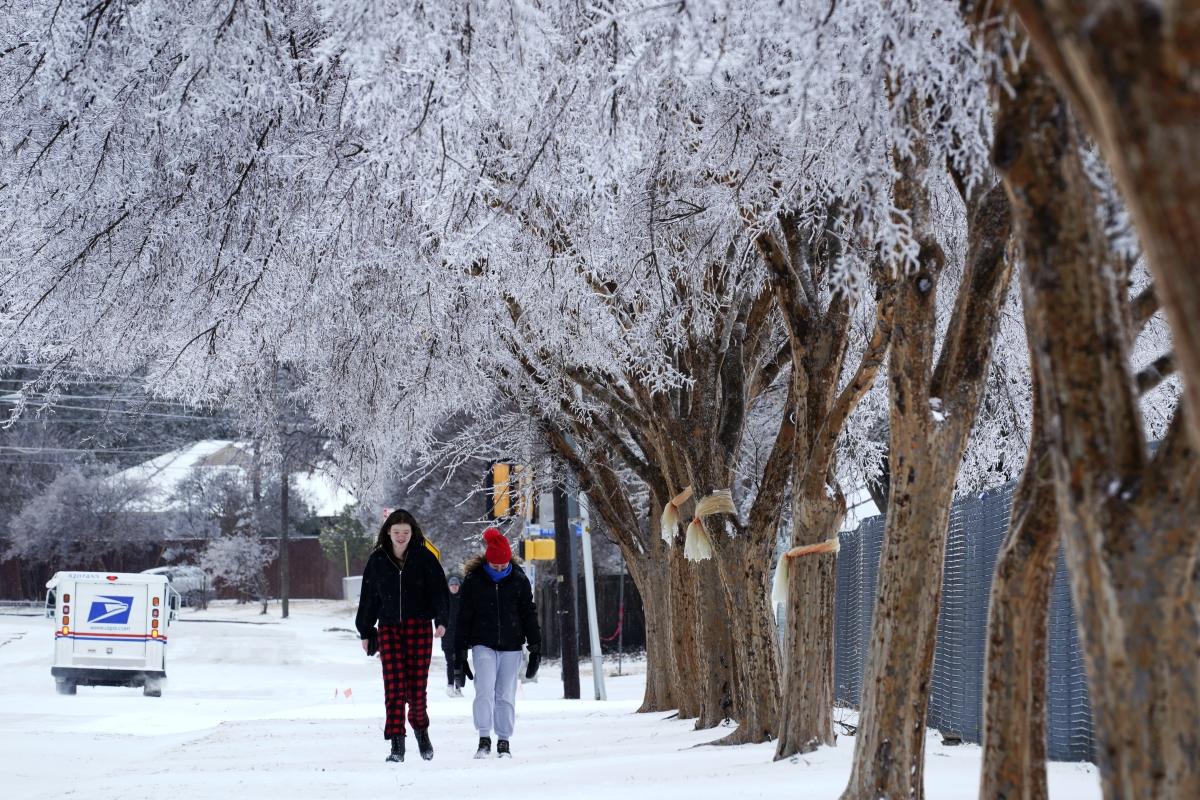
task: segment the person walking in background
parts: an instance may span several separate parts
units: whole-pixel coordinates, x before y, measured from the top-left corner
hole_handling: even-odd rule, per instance
[[[462,581],[460,577],[452,574],[447,580],[449,594],[448,621],[445,635],[442,639],[442,647],[446,662],[448,683],[447,688],[447,696],[452,697],[463,697],[462,689],[465,683],[465,676],[456,659],[455,638],[460,601],[460,589]]]
[[[428,733],[427,687],[433,637],[445,635],[448,612],[448,593],[445,575],[437,556],[426,540],[416,519],[404,509],[397,509],[390,514],[381,527],[375,548],[369,557],[364,572],[356,623],[364,651],[372,656],[377,650],[381,659],[385,691],[386,719],[384,735],[392,745],[386,761],[403,762],[405,753],[405,709],[423,759],[431,760],[434,752]]]
[[[457,666],[476,684],[473,711],[474,722],[480,737],[475,758],[485,758],[491,753],[491,736],[493,729],[498,739],[496,751],[499,757],[511,757],[510,742],[515,726],[515,698],[519,669],[522,662],[521,646],[528,642],[529,660],[526,677],[532,680],[540,664],[541,637],[530,582],[520,566],[513,562],[509,542],[495,527],[484,530],[485,553],[466,564],[456,631],[455,646]],[[473,677],[467,661],[468,648],[474,665]]]

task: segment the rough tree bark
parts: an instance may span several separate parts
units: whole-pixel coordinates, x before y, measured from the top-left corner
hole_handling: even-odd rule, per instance
[[[676,698],[676,684],[672,677],[673,652],[667,627],[669,623],[669,611],[666,605],[669,601],[669,596],[664,589],[667,584],[665,564],[652,563],[635,566],[633,561],[625,559],[631,576],[636,572],[635,585],[649,587],[647,592],[638,589],[642,598],[646,630],[647,674],[643,702],[638,709],[639,713],[661,712],[678,708],[679,704]]]
[[[667,546],[658,535],[657,511],[673,493],[667,490],[667,478],[658,470],[629,452],[624,457],[636,461],[639,473],[651,488],[649,535],[643,533],[632,505],[603,447],[593,441],[597,432],[576,424],[573,432],[576,445],[592,441],[585,459],[547,419],[544,423],[551,448],[573,470],[597,511],[615,533],[640,591],[655,599],[660,613],[656,626],[662,635],[655,649],[662,654],[658,674],[648,680],[648,686],[669,687],[669,695],[681,719],[695,719],[697,728],[712,728],[737,715],[738,703],[730,606],[714,564],[692,565],[682,557],[682,542]],[[680,470],[676,454],[664,450],[651,439],[643,439],[648,450],[664,453],[657,463]],[[648,710],[666,710],[647,694],[642,705]],[[659,576],[660,583],[637,583],[649,575]],[[623,527],[613,527],[620,520]],[[637,535],[620,535],[637,531]]]
[[[915,237],[920,246],[919,269],[901,280],[896,305],[889,371],[891,481],[882,558],[852,774],[843,798],[869,800],[881,797],[923,798],[924,740],[948,520],[957,472],[986,381],[991,342],[1011,272],[1006,254],[1011,218],[1002,186],[980,191],[969,199],[968,257],[942,351],[934,368],[937,284],[944,271],[944,255],[932,231],[933,220],[924,176],[925,158],[918,148],[915,159],[901,163],[902,176],[896,187],[897,204],[910,212]]]
[[[714,551],[714,559],[690,564],[685,560],[681,536],[670,556],[697,579],[702,602],[698,610],[703,652],[712,678],[706,688],[704,712],[697,727],[710,727],[728,719],[737,723],[736,729],[718,744],[735,744],[773,740],[778,720],[778,656],[773,615],[769,605],[769,571],[786,475],[786,465],[769,464],[750,514],[750,524],[742,528],[736,519],[727,523],[738,528],[736,537],[727,535],[725,518],[704,520]],[[688,444],[675,446],[679,459],[687,463],[688,479],[692,486],[706,487],[702,493],[732,485],[737,446],[725,450],[718,441],[694,438]],[[693,430],[710,429],[700,421]]]
[[[997,558],[989,602],[985,670],[980,797],[1043,800],[1048,796],[1046,769],[1046,711],[1049,605],[1060,539],[1051,460],[1043,426],[1053,410],[1040,407],[1038,387],[1041,381],[1035,356],[1030,353],[1035,395],[1029,453],[1023,473],[1014,496],[1009,528]],[[1020,159],[1045,157],[1035,140],[1047,114],[1053,113],[1057,94],[1035,59],[1027,58],[995,93],[997,153],[1020,143]],[[1007,29],[987,16],[996,10],[988,3],[964,3],[981,45],[1000,51],[1012,43],[992,40]],[[1027,247],[1032,254],[1037,252],[1036,241]],[[1028,231],[1018,226],[1018,234]]]
[[[574,420],[572,433],[576,441],[610,451],[653,489],[695,487],[697,496],[733,487],[749,407],[787,365],[778,358],[766,358],[772,347],[772,296],[768,287],[754,293],[741,286],[736,248],[731,247],[713,261],[701,292],[731,299],[711,334],[695,337],[675,353],[676,367],[693,382],[669,392],[654,391],[632,373],[614,374],[568,364],[552,364],[555,356],[543,351],[535,335],[509,343],[527,378],[546,385],[543,372],[563,375],[613,412],[611,419]],[[750,516],[765,523],[761,529],[739,527],[737,537],[725,536],[722,519],[705,521],[721,549],[715,564],[690,565],[682,560],[681,546],[669,549],[670,629],[676,670],[681,676],[674,693],[683,717],[696,715],[698,727],[714,726],[729,718],[739,725],[728,741],[761,741],[774,738],[777,721],[778,661],[766,579],[782,506],[761,490],[755,501],[770,511]],[[619,286],[601,281],[580,262],[580,274],[608,304],[617,325],[632,325],[639,312],[619,296]],[[522,310],[516,297],[505,297],[518,336],[523,335]],[[781,498],[787,471],[779,481],[763,477],[763,486],[778,484]],[[564,399],[564,418],[575,419]]]
[[[846,511],[845,500],[836,479],[835,443],[855,407],[872,385],[890,341],[894,297],[891,284],[879,269],[874,275],[876,316],[873,334],[848,385],[839,394],[838,387],[850,337],[850,316],[847,298],[838,294],[821,308],[817,294],[806,287],[819,287],[839,252],[825,243],[838,241],[833,235],[815,236],[801,230],[792,216],[783,213],[778,219],[786,249],[767,231],[756,236],[756,245],[769,270],[777,304],[785,321],[792,358],[792,380],[788,402],[790,429],[780,443],[787,444],[771,457],[783,456],[791,461],[792,546],[820,544],[836,536]],[[833,641],[836,558],[832,552],[796,558],[790,562],[782,668],[782,693],[776,760],[835,743],[832,714],[834,700]],[[838,210],[831,208],[822,234],[832,234]]]
[[[691,564],[682,559],[683,525],[677,529],[671,556],[673,582],[686,580],[681,571],[689,569],[696,583],[699,669],[706,680],[697,727],[708,727],[729,719],[738,725],[719,745],[774,740],[778,721],[779,670],[774,617],[769,604],[769,573],[790,467],[785,459],[768,459],[746,522],[721,516],[704,520],[715,552],[715,560]],[[673,488],[693,485],[696,498],[734,485],[749,406],[772,382],[783,366],[777,357],[762,367],[764,353],[771,343],[769,332],[772,295],[766,286],[756,295],[745,295],[733,304],[711,340],[693,342],[679,357],[679,367],[693,378],[688,387],[654,395],[636,386],[637,402],[653,425],[643,435],[653,444],[654,460],[671,474]],[[722,263],[712,265],[713,293],[725,294]],[[789,441],[784,420],[772,452]],[[676,643],[688,636],[684,623],[675,629]]]
[[[1064,100],[1058,98],[1033,136],[1017,135],[997,149],[997,164],[1005,173],[1026,254],[1022,284],[1031,348],[1039,363],[1041,403],[1055,413],[1047,423],[1062,530],[1085,655],[1097,740],[1097,759],[1106,798],[1192,798],[1200,796],[1200,660],[1195,583],[1200,503],[1200,464],[1188,424],[1190,394],[1182,399],[1165,440],[1152,458],[1147,452],[1129,353],[1131,333],[1122,270],[1111,253],[1097,217],[1095,193],[1080,157],[1082,145]],[[1175,291],[1176,285],[1158,285],[1160,295]]]
[[[628,492],[602,452],[596,452],[592,459],[586,460],[571,445],[565,435],[548,420],[542,420],[549,447],[572,471],[594,510],[604,521],[617,543],[643,603],[647,642],[647,673],[645,694],[639,711],[648,712],[673,710],[681,706],[680,694],[688,685],[681,674],[672,639],[671,595],[666,547],[653,533],[653,519],[642,520],[629,499]],[[654,487],[659,483],[652,474],[647,474],[652,479],[650,516],[652,517],[655,499],[665,493],[665,489]]]
[[[1015,494],[1008,533],[998,555],[989,602],[985,679],[983,750],[980,797],[1019,800],[1045,800],[1048,796],[1046,772],[1046,706],[1048,651],[1049,598],[1053,585],[1059,541],[1058,517],[1050,458],[1041,429],[1041,414],[1035,410],[1030,456]]]
[[[1196,258],[1200,250],[1200,100],[1195,76],[1200,73],[1200,7],[1192,0],[1166,0],[1160,3],[1120,0],[1099,4],[1073,0],[1014,0],[1011,4],[1022,20],[1038,56],[1099,145],[1122,190],[1123,197],[1133,215],[1157,287],[1170,287],[1161,300],[1173,335],[1178,362],[1190,408],[1200,408],[1200,284],[1195,280]],[[1200,426],[1193,426],[1193,444],[1200,448]]]

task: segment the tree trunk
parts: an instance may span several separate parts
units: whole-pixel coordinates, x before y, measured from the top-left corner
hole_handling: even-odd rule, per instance
[[[1133,215],[1156,285],[1163,288],[1160,298],[1168,320],[1189,406],[1200,410],[1200,285],[1195,281],[1196,257],[1200,249],[1200,113],[1195,77],[1200,67],[1200,14],[1191,0],[1157,3],[1112,2],[1096,5],[1065,0],[1016,0],[1013,4],[1030,35],[1035,53],[1095,138],[1122,191],[1122,197]],[[1194,426],[1192,444],[1200,449],[1200,426]]]
[[[1009,529],[997,560],[990,598],[985,677],[983,752],[980,798],[1016,798],[1042,800],[1047,797],[1045,712],[1047,675],[1049,598],[1053,585],[1057,553],[1060,540],[1052,460],[1044,426],[1054,410],[1044,405],[1039,390],[1043,378],[1030,339],[1031,363],[1034,379],[1034,417],[1026,466],[1014,498]],[[1033,59],[1025,59],[1007,87],[997,90],[995,158],[1007,168],[1022,163],[1017,175],[1048,154],[1035,152],[1044,142],[1032,141],[1056,103],[1056,94]],[[1011,177],[1006,182],[1017,223],[1024,206]],[[1019,237],[1032,231],[1017,224],[1018,238],[1027,253],[1037,253],[1038,241],[1025,242]],[[981,36],[990,28],[981,23]]]
[[[770,741],[776,737],[778,723],[779,683],[779,668],[774,617],[769,600],[769,556],[745,545],[741,559],[718,558],[717,563],[725,590],[725,601],[730,610],[737,610],[729,617],[736,622],[731,626],[735,671],[732,688],[738,697],[730,714],[738,724],[737,729],[718,743],[723,744],[740,744]]]
[[[928,706],[949,515],[953,494],[954,472],[910,460],[903,455],[925,449],[915,443],[892,449],[896,477],[906,477],[892,482],[866,673],[853,772],[843,798],[922,798],[926,712]]]
[[[899,283],[889,369],[889,453],[891,475],[885,535],[853,770],[844,798],[858,800],[899,797],[922,800],[925,724],[931,681],[947,531],[957,472],[986,382],[993,335],[1012,271],[1006,253],[1012,227],[1008,201],[999,185],[966,198],[969,216],[967,260],[944,342],[935,364],[936,294],[945,258],[933,232],[930,198],[920,166],[925,156],[919,144],[896,185],[896,205],[911,212],[914,235],[920,245],[920,268]]]
[[[852,327],[849,304],[835,297],[822,307],[803,286],[802,274],[817,285],[841,249],[834,232],[841,210],[836,203],[828,207],[822,233],[817,236],[790,213],[777,215],[782,242],[766,230],[757,233],[754,242],[768,269],[776,301],[785,323],[793,367],[786,410],[751,513],[752,530],[768,531],[767,518],[776,530],[789,484],[791,488],[792,546],[819,545],[836,536],[845,512],[845,501],[836,481],[836,443],[851,413],[873,384],[890,344],[894,304],[893,279],[881,268],[871,270],[875,293],[875,317],[872,333],[848,382],[841,380]],[[811,553],[789,563],[786,633],[782,652],[777,759],[833,743],[832,708],[834,700],[833,650],[836,577],[836,559],[829,554]],[[767,559],[774,548],[774,537],[767,537],[762,558]]]
[[[639,522],[639,515],[631,503],[624,487],[605,461],[594,456],[587,461],[582,460],[564,439],[547,430],[549,444],[562,455],[586,493],[588,501],[601,517],[616,540],[630,575],[642,598],[646,635],[647,670],[645,695],[639,712],[668,711],[677,707],[677,684],[671,636],[670,600],[671,594],[666,545],[658,538],[645,535]],[[650,509],[661,507],[666,488],[650,486]],[[653,519],[647,519],[647,531],[657,530]]]
[[[666,563],[653,563],[648,559],[627,559],[629,573],[638,588],[642,601],[645,622],[647,665],[645,694],[638,712],[659,712],[677,708],[675,685],[673,679],[669,610],[670,595],[668,590],[667,567]]]
[[[736,672],[737,666],[733,635],[734,621],[742,622],[741,606],[730,606],[716,565],[712,560],[690,565],[695,581],[697,603],[694,621],[698,628],[697,666],[701,685],[701,705],[696,724],[697,730],[715,727],[727,720],[737,719],[740,712]]]
[[[820,746],[836,744],[832,715],[835,698],[834,673],[834,649],[835,599],[837,567],[835,554],[813,554],[793,559],[789,565],[788,602],[784,648],[781,713],[776,760],[812,751]],[[839,529],[845,514],[844,503],[822,492],[819,497],[793,497],[792,546],[817,544],[828,539]]]
[[[1068,565],[1072,575],[1072,591],[1080,619],[1097,740],[1097,755],[1106,798],[1200,798],[1200,683],[1197,679],[1199,657],[1195,604],[1188,602],[1192,570],[1154,554],[1154,539],[1195,539],[1195,518],[1147,526],[1130,515],[1103,517],[1084,514],[1071,518],[1066,527]],[[1138,540],[1133,551],[1122,553],[1118,559],[1107,559],[1096,547],[1100,531],[1130,533]],[[1074,487],[1060,488],[1060,501]],[[1113,576],[1107,586],[1103,578],[1105,571]]]
[[[1019,800],[1045,800],[1048,796],[1046,772],[1046,695],[1047,687],[1049,600],[1054,580],[1059,538],[1051,460],[1040,432],[1040,413],[1035,420],[1029,459],[1015,496],[1009,529],[998,556],[990,597],[985,677],[983,756],[980,797]]]
[[[1194,597],[1200,469],[1186,422],[1188,398],[1182,400],[1166,439],[1152,459],[1147,455],[1129,358],[1124,312],[1124,287],[1095,214],[1096,203],[1069,113],[1062,99],[1049,94],[1039,102],[1037,118],[1019,119],[997,130],[1012,142],[997,163],[1005,172],[1025,249],[1024,295],[1031,352],[1037,356],[1042,408],[1053,408],[1057,417],[1047,422],[1061,524],[1088,674],[1102,784],[1106,798],[1192,798],[1200,796],[1200,665]],[[1174,291],[1177,285],[1159,284],[1161,292]]]
[[[670,580],[669,621],[672,651],[675,657],[672,671],[677,694],[678,714],[681,719],[700,719],[702,710],[704,694],[704,678],[699,659],[700,647],[698,609],[697,577],[683,558],[680,548],[676,547],[668,554],[668,571]]]

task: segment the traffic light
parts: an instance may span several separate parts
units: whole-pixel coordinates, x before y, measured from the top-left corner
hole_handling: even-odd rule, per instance
[[[503,462],[492,463],[488,476],[489,485],[486,497],[487,501],[487,517],[493,520],[505,518],[510,515],[511,496],[510,487],[511,465]]]
[[[506,462],[494,462],[488,473],[486,499],[487,506],[486,515],[488,519],[496,520],[516,516],[531,519],[536,519],[536,502],[533,489],[532,470],[525,466]]]

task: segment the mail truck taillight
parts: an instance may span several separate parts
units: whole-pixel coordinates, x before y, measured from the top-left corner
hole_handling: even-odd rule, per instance
[[[152,612],[152,617],[156,620],[159,616],[159,610],[154,608]]]
[[[151,638],[158,638],[160,633],[156,630],[152,630],[151,633]]]
[[[62,611],[63,615],[69,614],[69,607],[68,605],[64,605]]]
[[[159,620],[156,619],[152,620],[152,629],[157,629],[158,627],[158,621]]]
[[[65,603],[69,603],[71,598],[70,599],[70,594],[64,594],[63,597],[63,602]]]
[[[64,627],[68,626],[69,624],[69,617],[67,616],[63,616],[62,623]]]
[[[69,633],[69,629],[65,624],[62,630],[62,634],[64,635],[68,635]]]
[[[159,606],[160,604],[160,598],[156,597],[155,596],[152,600],[152,605],[155,606]]]

